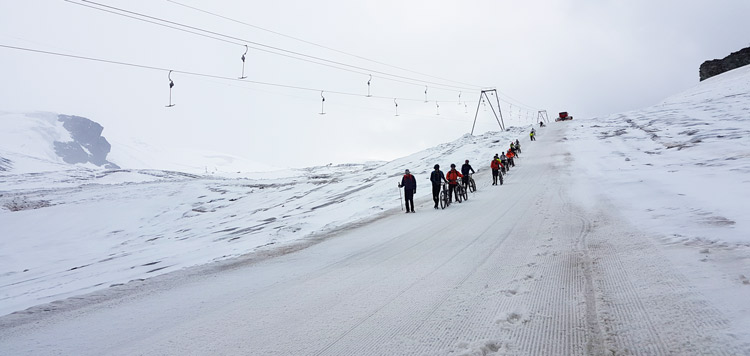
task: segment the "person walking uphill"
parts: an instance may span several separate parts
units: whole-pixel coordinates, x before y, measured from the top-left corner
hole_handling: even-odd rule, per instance
[[[455,164],[451,164],[451,170],[446,174],[446,178],[448,182],[449,186],[449,197],[453,197],[455,193],[455,201],[459,201],[457,186],[458,184],[458,178],[464,177],[461,173],[456,170]]]
[[[404,187],[404,192],[406,209],[406,213],[414,213],[414,204],[413,197],[416,192],[416,186],[417,188],[416,180],[413,175],[412,176],[407,168],[404,175],[400,184],[399,183],[399,188]]]
[[[465,160],[465,163],[462,165],[461,172],[463,175],[462,179],[462,183],[468,190],[469,178],[470,173],[475,173],[474,169],[473,169],[469,163],[469,160]]]
[[[514,156],[515,156],[512,150],[508,150],[506,154],[507,159],[508,163],[508,166],[511,166],[515,167],[514,160]]]
[[[447,182],[444,175],[442,171],[439,170],[439,165],[435,163],[434,170],[431,174],[430,178],[432,185],[432,189],[434,204],[435,202],[434,208],[438,210],[439,196],[442,182]]]
[[[497,154],[496,154],[492,160],[490,165],[492,172],[492,177],[493,181],[492,185],[497,185],[498,182],[499,172],[501,166],[501,162]],[[499,178],[502,179],[502,177]]]

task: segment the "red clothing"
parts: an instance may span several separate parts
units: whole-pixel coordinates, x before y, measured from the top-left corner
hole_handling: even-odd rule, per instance
[[[493,159],[491,163],[491,169],[496,170],[500,168],[500,164],[497,159]]]
[[[463,175],[455,169],[450,170],[446,175],[446,180],[448,180],[449,184],[454,185],[456,185],[459,177],[463,177]]]
[[[512,159],[514,156],[515,155],[511,152],[508,152],[506,155],[507,158]]]

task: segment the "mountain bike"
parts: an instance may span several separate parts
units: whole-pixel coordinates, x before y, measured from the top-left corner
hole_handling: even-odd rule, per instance
[[[473,178],[473,174],[469,174],[468,179],[468,190],[473,193],[474,192],[476,191],[476,184]]]
[[[447,183],[443,183],[442,189],[440,193],[439,198],[441,209],[444,209],[450,205],[451,201],[448,188],[448,184]]]
[[[462,200],[467,202],[468,198],[468,193],[467,189],[462,185],[464,184],[457,184],[455,188],[458,194],[458,200],[459,204]]]

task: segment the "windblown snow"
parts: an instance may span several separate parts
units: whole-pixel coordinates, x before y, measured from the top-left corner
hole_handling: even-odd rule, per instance
[[[491,212],[493,203],[506,214],[514,209],[504,199],[531,197],[523,212],[513,216],[530,226],[513,227],[514,246],[482,245],[504,251],[494,284],[481,285],[476,278],[493,275],[485,267],[491,256],[450,286],[475,290],[434,302],[427,296],[441,288],[437,272],[421,276],[437,283],[421,285],[417,278],[403,291],[372,289],[364,281],[357,287],[377,302],[378,294],[413,297],[411,308],[389,310],[391,303],[365,312],[387,321],[408,309],[421,316],[422,323],[446,326],[434,334],[451,335],[448,319],[455,318],[473,333],[426,345],[427,332],[416,325],[402,330],[413,338],[389,339],[386,331],[358,332],[373,320],[363,320],[329,342],[322,333],[302,354],[344,354],[350,345],[340,340],[381,336],[389,342],[361,354],[476,354],[614,354],[618,355],[719,354],[750,353],[750,215],[746,210],[750,191],[750,66],[719,75],[649,108],[597,118],[552,123],[538,130],[537,142],[528,141],[529,126],[460,138],[390,162],[365,162],[253,173],[210,174],[196,166],[189,171],[131,168],[113,158],[123,169],[107,170],[96,167],[65,165],[34,145],[42,137],[63,135],[34,115],[0,114],[0,127],[7,127],[0,148],[0,306],[0,327],[12,328],[25,317],[65,308],[66,303],[96,303],[96,296],[125,293],[152,277],[250,258],[294,262],[295,253],[315,250],[322,266],[346,248],[368,246],[376,257],[385,241],[330,243],[331,237],[362,229],[362,237],[406,227],[404,219],[414,217],[414,233],[440,221],[427,214],[441,214],[455,226],[456,237],[480,239],[492,225],[462,227],[462,221]],[[461,164],[469,158],[481,187],[465,204],[434,211],[428,177],[433,165]],[[524,151],[502,187],[489,187],[489,160],[519,138]],[[405,168],[417,177],[417,214],[401,216],[398,184]],[[431,252],[436,240],[448,246],[456,241],[434,237],[402,246],[406,252],[418,245]],[[557,347],[529,341],[554,328],[557,319],[561,328],[545,337]],[[335,307],[329,316],[344,325],[356,315],[337,313]],[[463,309],[466,302],[491,314],[483,327],[478,310]],[[557,264],[565,245],[575,248],[565,264]],[[515,298],[508,308],[498,308],[492,298]],[[691,332],[668,330],[671,325],[695,325]],[[403,294],[416,284],[427,291],[422,294]],[[306,273],[301,269],[288,272],[290,280]],[[323,293],[292,287],[293,291],[315,295]],[[563,308],[570,314],[560,320],[554,316]],[[554,299],[541,299],[539,291],[547,291]],[[285,304],[283,311],[306,312]],[[386,281],[373,280],[373,285],[387,288]],[[275,325],[270,314],[258,318]],[[492,224],[512,223],[494,217]],[[462,231],[476,231],[477,235],[461,236]],[[533,338],[515,328],[528,328]],[[468,247],[455,246],[457,256]],[[204,292],[219,301],[226,297]],[[261,280],[266,289],[277,285]],[[482,210],[470,213],[472,204]],[[515,273],[506,269],[516,263]],[[429,312],[418,309],[430,304]]]

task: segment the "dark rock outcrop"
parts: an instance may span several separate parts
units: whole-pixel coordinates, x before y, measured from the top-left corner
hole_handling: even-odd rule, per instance
[[[725,72],[734,69],[750,64],[750,46],[737,52],[735,52],[722,59],[717,59],[706,61],[701,65],[699,70],[700,80],[701,81]]]
[[[101,125],[86,118],[76,116],[62,115],[58,115],[58,121],[63,122],[63,126],[71,135],[72,141],[66,142],[54,141],[55,152],[67,163],[72,164],[89,162],[99,166],[105,166],[105,168],[115,169],[120,168],[115,164],[107,161],[106,156],[110,152],[111,146],[107,140],[101,136],[103,129]]]

